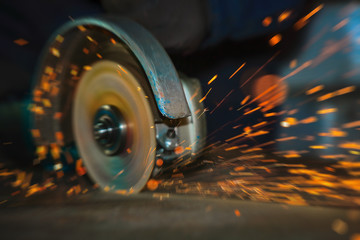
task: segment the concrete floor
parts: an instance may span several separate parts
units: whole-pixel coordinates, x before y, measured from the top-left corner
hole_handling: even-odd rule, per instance
[[[71,198],[62,198],[53,193],[47,194],[22,201],[16,201],[3,205],[0,209],[0,225],[1,239],[286,239],[358,239],[360,235],[360,210],[333,208],[294,206],[234,200],[203,198],[188,196],[144,193],[128,197],[107,193],[93,192],[88,194]]]

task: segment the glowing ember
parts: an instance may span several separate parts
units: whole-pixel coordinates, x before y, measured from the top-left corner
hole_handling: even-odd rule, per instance
[[[24,39],[20,38],[15,40],[14,39],[14,43],[20,46],[23,46],[28,44],[29,42]]]
[[[59,58],[60,57],[60,53],[58,49],[54,48],[50,48],[51,54]]]
[[[246,63],[244,63],[230,76],[229,79],[230,79],[235,75],[244,67]]]
[[[285,11],[279,15],[278,20],[278,22],[282,22],[289,18],[292,12],[293,11],[287,10]]]
[[[217,75],[215,75],[208,83],[209,86],[217,77]]]
[[[281,34],[276,34],[278,35],[273,36],[269,41],[270,46],[274,46],[279,43],[282,39],[282,38]]]
[[[268,27],[272,22],[272,18],[271,17],[267,17],[263,19],[265,20],[262,21],[262,23],[264,27]]]

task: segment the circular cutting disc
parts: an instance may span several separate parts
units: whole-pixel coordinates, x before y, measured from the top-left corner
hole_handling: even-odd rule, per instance
[[[119,191],[125,193],[130,193],[139,192],[145,185],[153,169],[155,156],[156,140],[154,125],[154,119],[146,96],[139,83],[131,72],[127,68],[113,61],[107,60],[101,60],[91,66],[91,69],[85,72],[82,76],[79,84],[75,93],[74,100],[72,119],[75,141],[81,156],[89,173],[91,178],[102,187],[106,189]],[[107,154],[99,144],[94,135],[94,121],[99,111],[104,106],[110,106],[120,113],[123,123],[126,128],[126,135],[122,134],[122,145],[118,152],[111,154]]]

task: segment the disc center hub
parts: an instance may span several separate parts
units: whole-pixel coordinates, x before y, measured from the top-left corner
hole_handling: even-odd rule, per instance
[[[103,151],[107,155],[111,156],[121,152],[125,148],[126,142],[126,138],[127,126],[124,118],[120,112],[117,108],[111,105],[102,105],[98,110],[95,115],[93,125],[93,136],[98,145]]]

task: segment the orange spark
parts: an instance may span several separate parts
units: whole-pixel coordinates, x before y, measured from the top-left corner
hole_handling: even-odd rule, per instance
[[[92,69],[92,67],[88,65],[84,65],[86,66],[83,66],[83,69],[87,71]]]
[[[211,87],[203,98],[199,100],[199,103],[203,102],[206,98],[208,94],[209,94],[212,89]]]
[[[264,18],[262,22],[262,23],[264,27],[268,27],[272,22],[272,18],[269,16],[265,18]]]
[[[60,57],[60,53],[58,49],[54,48],[50,48],[51,53],[53,56]]]
[[[264,122],[261,122],[252,126],[254,128],[264,125],[268,122],[266,121],[262,121]]]
[[[360,152],[358,151],[354,151],[352,150],[348,152],[351,154],[356,155],[360,155]]]
[[[36,154],[40,160],[45,159],[46,156],[48,152],[48,148],[45,146],[38,146],[36,149]]]
[[[247,115],[260,109],[262,107],[258,107],[256,108],[255,108],[244,113],[244,115]]]
[[[53,96],[57,96],[59,92],[59,87],[52,85],[50,95]]]
[[[244,153],[248,153],[257,151],[261,151],[263,149],[261,148],[253,148],[249,149],[246,150],[240,152]]]
[[[327,147],[326,146],[318,145],[312,145],[314,146],[309,146],[309,148],[316,149],[327,149]]]
[[[320,136],[327,137],[346,137],[347,135],[347,133],[336,128],[331,128],[329,132],[330,133],[321,133],[317,134]]]
[[[346,87],[342,89],[336,91],[336,94],[337,96],[349,93],[355,91],[356,87],[354,86],[348,86],[350,87]]]
[[[163,164],[164,163],[162,159],[161,160],[160,158],[156,160],[156,166],[161,167]]]
[[[289,110],[287,114],[289,115],[293,115],[297,113],[298,111],[298,109],[292,109],[294,110]]]
[[[82,25],[78,25],[80,26],[77,26],[80,31],[85,32],[86,30],[86,28]]]
[[[325,114],[337,112],[337,108],[329,108],[327,109],[322,109],[317,111],[317,114]]]
[[[33,137],[35,138],[39,138],[40,136],[40,130],[38,129],[32,129],[31,132]]]
[[[254,137],[267,134],[269,133],[269,131],[265,131],[261,130],[250,134],[248,134],[248,137]]]
[[[347,149],[351,149],[360,150],[360,143],[358,142],[347,142],[345,143],[339,144],[339,147],[342,148]]]
[[[250,99],[250,95],[248,95],[242,100],[241,105],[243,105]]]
[[[326,94],[322,96],[317,99],[319,101],[324,101],[331,98],[335,96],[333,93],[329,93],[327,94]]]
[[[271,141],[261,144],[257,145],[257,147],[262,147],[270,145],[275,143],[275,141]]]
[[[55,144],[51,144],[50,146],[51,150],[50,151],[53,159],[59,159],[60,157],[60,153],[61,151],[59,147]]]
[[[274,112],[272,113],[267,113],[263,115],[266,117],[277,116],[278,114]]]
[[[333,27],[332,30],[334,32],[340,29],[349,23],[349,19],[347,18],[343,20]]]
[[[43,102],[44,107],[51,107],[52,105],[49,99],[42,99],[42,104]]]
[[[76,69],[72,69],[70,72],[71,75],[73,76],[77,76],[78,72]]]
[[[56,37],[56,41],[60,43],[62,43],[64,41],[64,37],[60,35],[57,35]]]
[[[276,34],[276,35],[272,37],[269,41],[269,45],[272,46],[274,46],[279,43],[282,39],[282,35],[280,34]]]
[[[312,17],[315,14],[321,10],[324,6],[324,4],[322,4],[320,5],[313,10],[308,14],[299,20],[294,24],[295,29],[298,30],[305,26],[308,22],[308,19]]]
[[[297,60],[295,59],[291,61],[289,67],[292,69],[296,67],[297,65]]]
[[[57,120],[61,118],[62,116],[62,112],[58,112],[54,113],[54,114],[53,118]]]
[[[118,65],[119,68],[126,74],[127,74],[127,71],[120,65]]]
[[[356,121],[344,124],[342,127],[345,128],[350,128],[359,127],[360,125],[360,120],[358,121]]]
[[[173,178],[184,178],[184,177],[183,173],[176,173],[178,174],[174,174],[170,177]]]
[[[355,92],[356,87],[354,86],[348,86],[350,87],[346,87],[330,93],[324,95],[318,98],[317,101],[324,101],[334,97],[342,95],[353,92],[354,90]]]
[[[304,124],[308,124],[313,123],[317,121],[317,118],[312,116],[313,117],[309,117],[299,121],[299,123]]]
[[[234,171],[241,171],[245,170],[245,167],[241,166],[237,167],[236,168],[235,166]]]
[[[279,23],[285,20],[290,17],[290,16],[292,12],[293,11],[287,10],[280,14],[279,18],[278,16],[278,21]]]
[[[44,73],[49,74],[49,75],[53,73],[54,69],[52,67],[48,66],[46,66],[44,72]]]
[[[215,75],[215,77],[214,75],[208,83],[209,86],[218,76],[219,75]]]
[[[83,165],[82,160],[83,159],[79,159],[76,161],[75,168],[75,169],[78,175],[81,176],[85,175],[86,174],[86,170]]]
[[[297,137],[296,136],[292,136],[290,137],[286,137],[278,139],[274,139],[279,142],[293,140],[297,139]]]
[[[237,135],[231,138],[225,140],[225,142],[228,142],[236,139],[241,137],[245,135],[245,133],[244,133]]]
[[[240,217],[241,215],[240,211],[237,209],[236,210],[235,208],[234,213],[237,217]]]
[[[308,61],[304,63],[293,71],[284,77],[280,79],[282,80],[280,81],[283,81],[297,74],[298,73],[311,65],[312,61],[310,61],[312,60]]]
[[[157,189],[159,184],[159,182],[154,179],[150,179],[147,183],[147,188],[151,191],[153,191]]]
[[[349,156],[342,154],[339,154],[335,155],[322,155],[319,157],[326,159],[337,159],[346,158]]]
[[[38,115],[42,115],[46,113],[45,112],[43,108],[39,106],[35,106],[30,110],[33,112]]]
[[[88,36],[86,36],[89,41],[95,44],[97,44],[97,43],[92,37]]]
[[[192,95],[190,99],[191,101],[199,94],[200,90],[200,88],[196,88],[196,90],[193,95]]]
[[[314,87],[306,91],[306,95],[310,95],[315,93],[324,89],[324,85],[321,85]]]
[[[297,153],[292,151],[290,151],[290,153],[283,155],[283,157],[288,158],[298,158],[302,156]]]
[[[44,81],[44,82],[41,83],[41,86],[42,90],[46,91],[47,92],[51,91],[50,90],[50,86],[49,82]]]
[[[310,18],[315,14],[321,10],[324,6],[324,4],[321,4],[317,7],[304,17],[303,18],[304,21],[306,21]]]
[[[112,38],[110,38],[111,43],[116,44],[116,40]]]
[[[245,66],[246,62],[244,62],[231,76],[228,78],[230,79],[240,70]]]
[[[266,159],[264,160],[260,160],[263,162],[267,162],[272,163],[273,162],[277,162],[277,160],[273,159]]]
[[[63,144],[64,136],[62,132],[61,131],[57,131],[56,133],[55,131],[55,139],[57,140],[57,144],[58,142],[61,146]]]
[[[90,51],[88,50],[90,49],[84,48],[83,47],[83,51],[85,54],[89,54]]]
[[[287,117],[289,118],[284,118],[286,119],[279,124],[283,127],[288,127],[293,126],[298,124],[298,123],[297,119],[292,117]]]
[[[229,151],[238,149],[241,147],[239,146],[234,146],[232,147],[226,148],[225,151]]]
[[[15,40],[14,39],[14,43],[20,46],[23,46],[28,44],[29,42],[27,40],[20,38]]]
[[[194,113],[196,115],[200,113],[201,111],[201,109],[197,109]]]
[[[252,128],[248,126],[247,126],[243,129],[246,134],[249,134],[252,130]]]
[[[337,171],[333,168],[327,166],[323,168],[326,169],[328,171],[334,172]]]
[[[179,155],[183,153],[185,149],[183,149],[185,148],[181,146],[177,146],[174,151],[175,153],[175,154]]]

